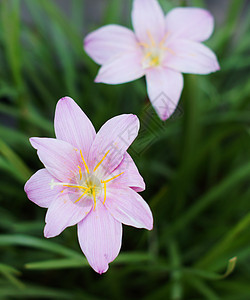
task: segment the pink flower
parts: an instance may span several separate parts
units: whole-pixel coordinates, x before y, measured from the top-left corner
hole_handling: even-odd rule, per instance
[[[67,227],[77,224],[79,242],[82,250],[92,268],[100,274],[106,272],[108,268],[108,264],[114,260],[120,251],[122,235],[122,223],[136,227],[151,230],[153,226],[152,214],[148,205],[138,193],[145,189],[145,184],[132,159],[126,151],[138,134],[139,126],[138,118],[130,113],[114,117],[105,123],[97,134],[89,119],[74,101],[69,96],[58,101],[55,116],[55,127],[56,139],[50,138],[31,138],[30,141],[33,147],[37,149],[39,158],[45,167],[34,174],[26,183],[25,190],[29,199],[41,207],[48,208],[45,220],[44,236],[48,238],[57,236]]]
[[[148,94],[154,108],[162,120],[166,120],[174,112],[179,100],[183,87],[183,77],[181,73],[208,74],[219,70],[219,65],[215,54],[207,47],[201,43],[209,38],[213,32],[214,22],[213,18],[209,12],[203,9],[197,8],[176,8],[172,10],[165,16],[160,6],[156,0],[134,0],[132,14],[132,20],[134,31],[118,25],[107,25],[91,33],[85,38],[84,45],[85,50],[90,57],[99,64],[102,65],[94,82],[100,82],[108,84],[119,84],[135,80],[145,75],[146,79]]]

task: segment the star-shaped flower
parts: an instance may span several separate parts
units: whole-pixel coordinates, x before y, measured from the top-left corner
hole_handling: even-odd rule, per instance
[[[172,10],[165,16],[159,4],[156,0],[134,0],[132,14],[132,20],[134,31],[118,25],[107,25],[91,33],[85,38],[84,45],[85,50],[92,59],[102,66],[101,67],[95,81],[110,84],[119,84],[135,80],[145,75],[146,77],[147,89],[150,101],[161,119],[165,120],[170,117],[175,110],[181,95],[183,87],[183,77],[181,73],[208,74],[219,70],[219,65],[215,54],[207,47],[201,43],[209,38],[213,32],[214,24],[213,18],[209,12],[200,8],[176,8]],[[167,101],[162,101],[161,94],[164,94]]]
[[[55,127],[56,139],[50,138],[31,138],[30,141],[33,147],[38,150],[38,155],[45,168],[38,171],[27,181],[25,188],[28,198],[39,206],[48,208],[45,221],[44,235],[48,238],[57,236],[67,227],[77,224],[79,242],[82,250],[93,269],[100,274],[107,271],[109,263],[114,260],[120,251],[122,236],[122,223],[136,227],[151,230],[153,226],[153,218],[149,206],[137,192],[145,190],[144,182],[127,150],[138,134],[139,126],[138,118],[130,113],[114,117],[105,123],[97,134],[89,119],[74,101],[69,96],[58,101],[55,116]]]

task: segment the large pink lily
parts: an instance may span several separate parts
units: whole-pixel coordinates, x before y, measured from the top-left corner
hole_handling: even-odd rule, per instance
[[[145,184],[132,159],[126,151],[138,134],[139,126],[138,118],[130,113],[114,117],[105,123],[97,134],[91,122],[77,104],[70,97],[65,97],[58,102],[55,115],[55,127],[56,139],[50,138],[31,138],[30,141],[33,147],[37,149],[38,155],[45,167],[34,174],[26,183],[25,190],[29,199],[41,207],[48,208],[45,221],[44,235],[48,238],[57,236],[67,227],[77,224],[79,242],[82,250],[92,268],[100,274],[107,271],[109,263],[114,260],[120,251],[122,236],[122,223],[136,227],[151,230],[153,226],[152,214],[148,205],[138,193],[145,189]]]

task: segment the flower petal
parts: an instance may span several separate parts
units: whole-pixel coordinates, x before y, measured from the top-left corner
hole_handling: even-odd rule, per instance
[[[97,272],[101,274],[107,271],[109,263],[115,259],[119,253],[121,247],[122,233],[122,224],[114,219],[102,203],[99,202],[96,207],[95,211],[92,210],[87,217],[78,224],[78,237],[80,246],[88,261],[92,268]]]
[[[92,168],[98,168],[104,174],[110,173],[119,165],[123,158],[124,154],[136,137],[138,133],[139,129],[139,121],[136,115],[129,114],[125,114],[123,115],[117,116],[107,121],[101,128],[97,134],[90,151],[90,155],[88,161],[92,163]]]
[[[118,55],[103,65],[100,69],[96,78],[95,77],[95,82],[100,83],[98,82],[109,84],[119,84],[129,82],[137,79],[143,76],[145,72],[142,67],[142,62],[143,56],[139,47],[137,50],[132,52],[128,52]]]
[[[60,181],[68,182],[72,179],[73,172],[78,172],[77,166],[80,165],[76,151],[74,147],[66,142],[60,140],[49,138],[31,138],[30,142],[33,147],[38,150],[38,154],[39,158],[49,172]]]
[[[44,237],[49,238],[54,237],[58,235],[67,227],[72,226],[78,223],[87,216],[93,205],[93,201],[87,198],[81,198],[81,205],[73,203],[79,198],[79,194],[70,194],[66,192],[62,194],[59,194],[57,198],[52,202],[48,209],[45,220],[46,224],[44,230]]]
[[[192,7],[180,8],[181,7],[170,10],[166,17],[166,30],[170,33],[171,37],[175,38],[188,39],[199,42],[207,40],[211,35],[213,31],[214,27],[214,20],[212,15],[206,10],[199,8],[190,8]]]
[[[133,160],[130,155],[126,152],[122,161],[121,162],[114,171],[110,174],[110,178],[118,175],[124,172],[124,174],[123,174],[112,181],[110,183],[113,187],[113,185],[117,187],[129,187],[133,189],[137,192],[140,192],[145,190],[145,183],[136,166]]]
[[[48,208],[52,201],[56,199],[57,195],[59,194],[62,189],[62,187],[56,186],[52,189],[50,185],[50,184],[53,180],[56,181],[55,177],[53,177],[46,169],[42,169],[38,171],[25,183],[24,189],[29,199],[36,204],[41,207],[43,207]]]
[[[83,154],[87,156],[91,145],[93,141],[96,134],[95,130],[91,122],[74,100],[69,97],[64,97],[58,101],[56,108],[54,125],[57,139],[65,141],[69,143],[75,147],[82,150]]]
[[[113,217],[121,223],[139,228],[144,228],[150,230],[153,228],[153,217],[150,209],[148,205],[139,194],[132,189],[128,188],[126,189],[116,189],[109,188],[107,191],[107,197],[105,203],[105,205]]]
[[[200,43],[186,40],[179,40],[173,40],[168,44],[168,48],[172,50],[170,51],[166,57],[164,64],[165,66],[173,69],[183,73],[206,74],[220,70],[219,64],[215,55],[209,48],[204,45]]]
[[[127,28],[122,26],[116,25],[108,25],[102,27],[87,35],[84,41],[84,48],[88,55],[95,61],[99,64],[103,64],[106,63],[117,55],[126,52],[135,50],[137,47],[137,41],[134,32]]]
[[[180,73],[173,71],[169,69],[161,68],[152,68],[148,70],[146,75],[147,89],[149,98],[154,108],[161,119],[165,121],[167,119],[173,114],[177,106],[183,87],[183,77]]]
[[[140,42],[151,43],[153,37],[155,42],[160,42],[164,36],[165,32],[165,23],[164,14],[157,0],[134,0],[132,12],[132,21],[135,32],[137,37]]]

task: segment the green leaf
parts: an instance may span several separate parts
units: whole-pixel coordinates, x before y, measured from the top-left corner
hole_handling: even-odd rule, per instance
[[[214,300],[218,300],[221,299],[216,293],[212,288],[211,288],[200,278],[192,276],[193,277],[187,277],[187,281],[194,289],[198,290],[200,294],[204,297],[206,297],[202,299]]]
[[[4,296],[9,298],[8,299],[12,298],[13,299],[23,298],[24,299],[72,299],[72,292],[63,290],[49,288],[40,286],[30,285],[26,285],[25,288],[21,289],[15,289],[11,286],[3,285],[5,286],[0,286],[0,296],[2,300]]]
[[[227,249],[233,245],[235,239],[238,239],[240,235],[244,233],[244,231],[249,229],[250,223],[250,214],[247,214],[243,219],[238,222],[232,229],[228,231],[227,235],[220,241],[201,259],[200,260],[197,264],[198,267],[205,267],[210,265],[225,252],[226,252]]]
[[[42,249],[51,252],[62,255],[67,257],[76,258],[82,260],[82,255],[72,250],[65,248],[65,247],[47,240],[37,238],[25,235],[16,235],[12,234],[14,235],[0,235],[0,246],[16,246],[14,245],[29,247],[36,248],[40,250]]]
[[[199,199],[197,199],[196,203],[192,206],[171,226],[170,230],[167,231],[166,236],[170,234],[176,233],[177,231],[186,226],[191,222],[202,212],[217,199],[222,196],[224,192],[231,188],[239,182],[245,180],[249,177],[250,173],[250,163],[249,163],[242,166],[235,170],[217,185],[209,190],[208,193],[203,196]]]
[[[22,48],[20,45],[20,0],[3,0],[1,3],[1,8],[0,12],[1,14],[2,30],[3,30],[2,34],[5,41],[5,49],[7,58],[9,62],[15,83],[19,89],[22,85],[21,66],[21,54],[20,52]]]
[[[8,162],[11,167],[15,172],[12,173],[16,175],[16,177],[22,182],[26,182],[29,177],[31,176],[31,172],[29,169],[19,156],[0,139],[0,154],[2,154]]]
[[[25,265],[25,268],[30,269],[40,270],[53,269],[57,269],[76,268],[80,268],[89,266],[89,265],[86,259],[82,255],[82,259],[61,259],[45,261],[28,263],[28,264]]]
[[[82,257],[77,259],[61,259],[45,261],[28,263],[24,266],[28,269],[34,269],[38,270],[49,269],[80,268],[89,266],[89,265],[85,257],[82,254]],[[133,264],[144,263],[149,261],[153,258],[148,254],[142,253],[121,253],[112,264]]]
[[[20,281],[15,277],[21,274],[20,273],[20,272],[12,267],[7,265],[3,264],[0,263],[0,273],[15,286],[21,289],[25,287],[25,285]]]
[[[234,270],[236,266],[237,258],[238,257],[232,257],[228,262],[227,268],[224,274],[221,274],[223,275],[217,273],[205,270],[193,268],[185,268],[184,267],[183,272],[187,274],[192,274],[196,275],[205,279],[214,280],[220,280],[224,279],[230,275]]]

